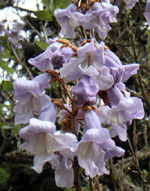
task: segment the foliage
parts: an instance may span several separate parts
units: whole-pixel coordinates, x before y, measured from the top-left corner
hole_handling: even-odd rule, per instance
[[[10,175],[9,176],[9,171],[5,168],[0,168],[0,177],[1,177],[0,181],[0,185],[5,184],[8,179]]]

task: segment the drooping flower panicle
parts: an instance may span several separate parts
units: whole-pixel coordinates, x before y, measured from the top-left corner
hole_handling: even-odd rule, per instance
[[[49,46],[45,51],[36,57],[29,59],[29,63],[38,68],[40,72],[44,72],[32,80],[28,80],[23,77],[18,79],[14,82],[14,86],[16,101],[16,105],[14,109],[16,113],[15,124],[28,123],[28,125],[20,130],[19,136],[26,141],[20,146],[34,155],[34,164],[32,168],[38,173],[42,172],[43,166],[46,162],[50,163],[55,171],[55,179],[57,186],[64,187],[72,187],[74,183],[74,159],[77,159],[80,167],[84,168],[86,176],[94,177],[97,175],[110,174],[106,166],[106,160],[115,157],[119,157],[123,155],[125,151],[121,147],[117,146],[113,138],[118,136],[122,142],[127,140],[127,127],[132,123],[133,119],[142,119],[144,116],[143,103],[139,98],[131,97],[129,92],[126,89],[125,83],[131,76],[136,74],[140,64],[135,63],[123,65],[117,55],[110,50],[103,41],[99,41],[93,36],[96,31],[100,38],[104,40],[108,32],[111,28],[109,23],[116,22],[116,16],[119,10],[117,6],[111,4],[109,0],[101,1],[97,0],[86,4],[75,1],[65,9],[56,9],[55,14],[56,18],[61,27],[61,35],[68,38],[75,38],[76,34],[75,31],[77,27],[81,27],[89,31],[91,38],[81,39],[82,43],[77,46],[74,42],[59,38],[49,40]],[[56,99],[47,95],[45,90],[51,82],[60,82],[60,88],[63,92],[62,99]]]

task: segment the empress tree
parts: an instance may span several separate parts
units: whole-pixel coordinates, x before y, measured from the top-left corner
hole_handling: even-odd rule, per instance
[[[14,91],[14,98],[12,101],[14,104],[12,119],[14,118],[15,125],[19,130],[19,140],[22,140],[20,146],[21,150],[26,150],[29,156],[33,156],[33,168],[37,173],[41,173],[45,164],[48,163],[54,171],[56,187],[67,188],[71,190],[73,186],[77,191],[85,190],[129,190],[130,187],[147,190],[149,186],[148,179],[149,175],[147,169],[149,153],[149,137],[148,133],[150,100],[149,97],[149,76],[147,75],[149,70],[149,35],[150,13],[150,1],[142,2],[135,1],[83,0],[74,0],[65,8],[58,8],[54,10],[56,4],[52,1],[43,1],[44,5],[44,10],[33,11],[21,8],[10,2],[5,6],[10,6],[18,10],[26,11],[37,16],[37,19],[29,15],[23,17],[24,24],[14,20],[9,27],[7,21],[1,21],[0,26],[1,44],[1,57],[2,69],[12,73],[11,64],[13,60],[12,66],[17,73],[17,64],[21,65],[22,68],[17,79],[13,81],[13,89],[11,93],[11,100]],[[12,87],[10,76],[6,76],[7,80],[3,80],[1,85],[5,92],[2,95],[5,101],[5,94],[9,97],[7,90]],[[5,123],[10,125],[10,114],[8,109],[3,119],[2,128],[6,127]],[[136,177],[139,181],[134,181],[129,183],[128,177],[135,178],[133,174],[129,169],[136,171]],[[27,35],[28,41],[20,34],[24,30]],[[5,104],[2,108],[2,113],[4,110]]]

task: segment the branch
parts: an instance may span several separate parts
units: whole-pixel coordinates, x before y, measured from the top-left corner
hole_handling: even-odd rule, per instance
[[[34,32],[37,33],[37,34],[42,40],[42,35],[40,33],[30,22],[26,17],[26,20],[29,25]]]
[[[11,7],[17,10],[24,11],[30,13],[34,13],[35,11],[24,8],[17,6],[13,5],[14,1],[13,3],[13,0],[11,0],[1,3],[0,1],[0,9],[5,9],[3,8]]]
[[[12,5],[9,6],[20,11],[24,11],[30,13],[34,13],[35,11],[24,8]]]
[[[13,0],[8,0],[10,1],[3,2],[1,3],[0,1],[0,9],[3,9],[7,7],[13,6]]]
[[[130,92],[131,94],[131,95],[141,98],[143,101],[144,99],[144,97],[143,96],[138,94],[137,92],[126,87],[126,90]]]
[[[135,164],[135,160],[134,162],[133,157],[129,157],[120,161],[116,164],[113,165],[115,169],[120,169],[120,167],[124,168],[121,170],[127,170],[127,169]],[[138,159],[140,160],[144,160],[149,157],[150,157],[150,148],[149,147],[146,149],[141,151],[137,151],[137,155],[136,153]]]
[[[28,165],[33,163],[33,156],[28,154],[24,152],[13,152],[11,153],[1,154],[0,157],[0,163],[3,164],[7,164],[13,166],[11,165],[16,165],[16,164],[21,166],[26,164]]]
[[[33,79],[33,76],[29,69],[25,63],[21,61],[15,49],[11,46],[10,46],[13,53],[15,57],[17,62],[25,69],[30,79]]]

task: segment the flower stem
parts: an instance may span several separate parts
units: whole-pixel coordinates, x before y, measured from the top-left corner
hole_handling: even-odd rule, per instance
[[[81,178],[80,173],[80,167],[79,166],[77,157],[75,157],[74,160],[74,166],[73,164],[74,172],[74,184],[76,191],[82,191],[81,183],[81,179],[80,176]]]

